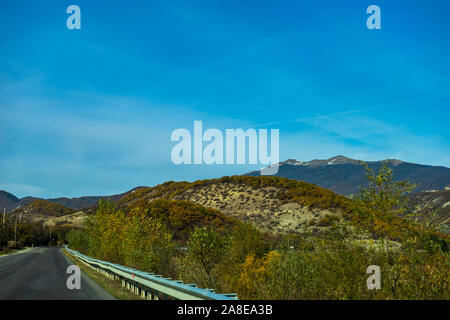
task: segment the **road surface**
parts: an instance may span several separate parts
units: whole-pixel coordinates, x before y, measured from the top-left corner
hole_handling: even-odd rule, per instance
[[[66,273],[67,267],[72,264],[70,260],[62,254],[60,247],[41,247],[26,250],[22,252],[10,255],[0,256],[0,300],[94,300],[110,300],[114,298],[85,274],[81,272],[81,290],[69,290],[66,285],[67,278],[71,275]]]

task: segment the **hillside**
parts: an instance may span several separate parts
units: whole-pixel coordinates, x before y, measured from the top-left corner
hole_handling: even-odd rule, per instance
[[[365,223],[355,218],[354,212],[355,208],[351,200],[344,196],[338,195],[330,190],[305,182],[274,176],[248,176],[244,175],[207,180],[201,180],[193,182],[168,182],[152,187],[138,187],[120,195],[110,197],[81,197],[91,201],[95,198],[99,200],[108,198],[127,210],[138,206],[169,215],[165,219],[177,234],[185,232],[192,225],[198,225],[209,221],[208,215],[216,215],[213,219],[224,222],[224,218],[217,218],[219,214],[254,224],[259,230],[280,233],[295,233],[300,234],[306,232],[319,233],[329,228],[331,222],[344,219],[355,224]],[[14,210],[14,214],[24,214],[30,216],[35,220],[42,220],[49,224],[64,224],[80,226],[83,216],[93,213],[96,205],[91,204],[80,213],[74,214],[78,211],[50,201],[28,197],[27,204]],[[388,224],[378,220],[379,235],[394,234],[396,238],[403,225],[402,219]],[[441,221],[448,221],[448,207],[446,197],[432,199],[432,203],[441,201],[439,214],[443,214]],[[425,196],[411,198],[411,208],[423,202],[422,208],[428,208],[429,197]],[[152,202],[157,199],[182,201],[175,203]],[[323,163],[317,162],[310,165],[323,168]],[[209,210],[215,210],[213,214]]]
[[[365,171],[363,167],[359,164],[359,160],[352,159],[342,156],[337,156],[324,160],[314,160],[306,162],[291,159],[280,163],[279,170],[277,176],[308,182],[333,191],[338,194],[345,195],[356,194],[358,191],[358,186],[366,185]],[[445,187],[450,186],[450,169],[446,167],[432,166],[405,162],[398,160],[389,160],[389,166],[394,169],[394,176],[395,180],[407,180],[418,185],[415,192],[430,190],[444,190]],[[376,170],[382,165],[382,161],[367,161],[369,167]],[[256,171],[247,174],[251,176],[259,176],[260,172]]]
[[[267,177],[233,176],[207,180],[200,180],[192,183],[186,182],[168,182],[152,187],[143,187],[135,188],[115,202],[125,211],[138,207],[144,208],[166,221],[173,232],[177,234],[184,234],[193,226],[204,224],[211,224],[219,228],[224,225],[230,224],[235,219],[254,224],[259,230],[280,233],[300,233],[307,232],[317,233],[328,228],[331,221],[340,219],[344,217],[348,219],[352,211],[352,202],[345,197],[337,195],[329,190],[304,182],[277,177]],[[43,221],[49,225],[60,224],[79,225],[83,216],[93,213],[93,208],[84,209],[82,214],[75,214],[74,210],[52,202],[37,199],[13,211],[15,215],[22,213],[35,220]]]
[[[219,210],[226,215],[244,221],[251,222],[261,230],[276,232],[290,232],[299,233],[307,230],[317,232],[326,227],[321,220],[326,216],[341,217],[342,213],[349,210],[350,201],[344,197],[336,195],[330,191],[307,183],[275,177],[256,177],[234,176],[217,179],[196,181],[192,183],[184,182],[169,182],[153,187],[139,188],[121,199],[118,204],[124,207],[134,206],[138,203],[147,203],[160,198],[190,201],[201,205],[205,207]]]
[[[10,193],[2,190],[0,190],[0,207],[3,212],[3,208],[6,208],[6,211],[10,211],[17,207],[20,203],[20,201],[17,197]]]
[[[17,208],[12,212],[15,215],[21,214],[33,216],[42,216],[59,217],[71,214],[75,212],[75,210],[66,207],[62,205],[41,199],[37,199],[32,201],[25,205]]]
[[[409,204],[410,208],[414,208],[423,212],[427,215],[429,215],[433,212],[436,212],[438,214],[437,221],[447,224],[448,230],[450,230],[450,190],[444,190],[442,191],[433,191],[423,192],[412,194],[409,198]]]
[[[174,278],[206,288],[216,288],[220,292],[238,292],[240,299],[278,297],[291,299],[304,297],[302,293],[309,289],[308,296],[317,298],[317,291],[326,299],[331,299],[327,288],[337,288],[336,298],[353,298],[350,294],[343,295],[343,287],[351,287],[358,296],[367,295],[365,274],[367,266],[376,263],[389,278],[387,294],[392,294],[392,285],[396,285],[399,278],[403,281],[394,297],[399,298],[399,289],[415,297],[425,289],[444,297],[447,291],[445,268],[449,259],[442,253],[448,249],[449,237],[427,231],[419,225],[406,223],[403,219],[367,208],[364,203],[352,200],[311,184],[279,177],[266,177],[233,176],[193,182],[169,182],[150,188],[140,188],[122,198],[117,204],[101,201],[95,215],[91,215],[86,231],[74,230],[69,234],[69,245],[97,258]],[[353,225],[368,227],[366,233],[352,232],[353,227],[334,228],[322,233],[331,220],[344,218]],[[301,236],[264,234],[250,226],[237,223],[230,216],[252,222],[261,230],[296,233],[304,231],[313,231]],[[227,229],[224,233],[203,228],[197,229],[188,237],[189,231],[195,227],[212,225],[217,229]],[[258,296],[260,288],[264,288],[263,296]],[[355,283],[354,274],[361,275]],[[381,238],[395,241],[376,241]],[[281,292],[279,297],[272,292]],[[286,294],[286,290],[297,295]],[[382,298],[391,297],[383,293]],[[431,257],[427,252],[435,253]]]
[[[142,198],[140,201],[134,201],[127,206],[126,212],[130,212],[133,208],[142,207],[148,215],[163,222],[175,236],[175,239],[181,239],[186,240],[190,232],[196,227],[209,226],[222,231],[236,224],[237,220],[223,213],[216,209],[208,208],[194,202],[182,200],[175,200],[159,199],[149,202]]]

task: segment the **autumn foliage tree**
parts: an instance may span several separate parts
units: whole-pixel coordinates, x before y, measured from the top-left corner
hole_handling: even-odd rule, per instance
[[[145,208],[139,207],[134,208],[126,213],[112,202],[107,200],[100,200],[95,214],[89,216],[86,222],[89,241],[89,254],[95,257],[109,261],[127,265],[141,270],[159,273],[166,271],[169,264],[169,261],[175,250],[175,245],[172,240],[173,236],[168,230],[165,224],[161,221],[151,216]]]

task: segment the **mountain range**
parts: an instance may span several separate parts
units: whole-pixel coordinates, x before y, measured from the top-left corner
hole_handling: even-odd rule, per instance
[[[206,208],[211,208],[238,220],[250,222],[263,230],[270,230],[280,232],[302,232],[306,230],[316,232],[327,226],[329,221],[348,215],[349,200],[345,195],[357,192],[357,186],[365,183],[364,169],[359,161],[340,156],[324,160],[314,160],[307,162],[288,160],[281,163],[278,177],[257,177],[258,173],[207,180],[200,180],[193,182],[167,182],[154,187],[137,187],[125,193],[108,196],[88,196],[73,198],[40,199],[33,197],[18,198],[5,191],[0,191],[0,208],[4,207],[15,216],[19,215],[39,221],[43,221],[50,225],[64,225],[81,226],[83,217],[91,212],[100,199],[110,199],[125,209],[131,206],[149,205],[153,201],[160,198],[172,201],[188,201]],[[421,165],[394,160],[389,160],[389,166],[393,167],[396,179],[408,179],[414,182],[423,182],[411,196],[408,202],[412,209],[418,207],[426,213],[437,211],[441,222],[450,225],[450,177],[448,168]],[[382,162],[368,162],[369,167],[376,169]],[[180,209],[186,204],[178,205],[177,211],[188,212]],[[428,189],[446,189],[437,191]]]
[[[306,162],[292,159],[279,163],[279,170],[276,176],[308,182],[331,190],[336,193],[342,195],[347,195],[356,194],[360,186],[366,185],[365,170],[360,161],[342,156],[336,156],[331,158],[323,160],[314,160]],[[394,159],[388,159],[388,166],[393,169],[394,180],[408,180],[413,183],[417,184],[415,192],[434,190],[445,190],[446,187],[450,189],[450,169],[446,167],[425,165],[406,162]],[[383,164],[383,161],[366,161],[369,168],[376,170]],[[251,177],[260,175],[260,170],[248,173]]]
[[[313,208],[318,202],[316,195],[325,193],[330,200],[335,194],[342,195],[356,194],[358,186],[366,184],[365,171],[360,161],[342,156],[337,156],[329,159],[304,162],[292,159],[280,163],[277,178],[297,179],[299,183],[307,183],[308,187],[301,187],[314,191],[303,198],[303,204],[312,201],[313,207],[285,202],[281,196],[284,189],[277,186],[267,186],[263,188],[254,188],[252,184],[259,180],[245,180],[245,177],[259,176],[259,171],[240,176],[244,180],[232,183],[227,180],[200,180],[192,183],[182,182],[169,182],[153,187],[137,187],[121,194],[106,196],[87,196],[75,198],[63,198],[43,199],[32,197],[18,198],[7,191],[0,191],[0,207],[17,215],[22,214],[45,220],[52,218],[57,223],[63,223],[68,219],[80,220],[81,211],[88,212],[95,207],[100,199],[108,199],[123,205],[134,199],[155,199],[161,197],[179,200],[188,200],[206,207],[216,209],[230,216],[255,223],[264,229],[276,229],[280,231],[296,231],[305,227],[303,223],[311,223],[311,226],[317,227],[311,217],[321,218],[325,215],[338,213],[340,208],[328,207]],[[450,168],[423,165],[395,160],[387,160],[394,173],[396,181],[407,179],[419,185],[409,199],[409,204],[413,207],[420,206],[425,212],[437,211],[442,221],[450,223]],[[382,161],[368,161],[368,166],[376,170],[382,165]],[[177,189],[178,194],[171,196],[171,188]],[[187,190],[182,188],[189,186]]]
[[[336,156],[331,158],[322,160],[301,161],[293,159],[289,159],[279,163],[279,170],[276,176],[308,182],[330,190],[341,195],[357,194],[359,186],[366,184],[365,171],[359,160],[348,158],[344,156]],[[415,192],[450,189],[450,169],[446,167],[425,165],[406,162],[400,160],[390,159],[388,162],[393,171],[395,180],[408,180],[413,183],[417,184]],[[116,202],[128,194],[143,187],[136,187],[126,192],[119,194],[107,196],[85,196],[73,198],[59,197],[61,198],[44,199],[50,202],[58,204],[74,210],[78,210],[95,207],[99,199],[110,199]],[[31,197],[18,198],[9,192],[0,190],[0,208],[6,208],[6,211],[11,211],[19,206],[25,206],[36,200],[41,200],[41,198]],[[376,170],[382,165],[383,161],[366,161],[369,167]],[[245,174],[251,176],[259,176],[261,171],[256,171]]]
[[[95,207],[99,199],[109,199],[113,201],[117,201],[129,193],[141,187],[136,187],[124,193],[115,195],[107,196],[86,196],[71,198],[62,197],[49,199],[45,199],[28,196],[23,198],[18,198],[14,195],[6,191],[0,190],[0,209],[6,208],[6,211],[11,211],[16,208],[20,206],[24,207],[38,200],[45,200],[49,202],[64,206],[70,209],[78,210]]]

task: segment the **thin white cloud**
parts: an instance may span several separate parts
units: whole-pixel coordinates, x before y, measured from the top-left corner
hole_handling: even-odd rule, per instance
[[[325,158],[339,154],[363,160],[379,160],[389,158],[395,158],[406,161],[445,166],[450,166],[450,151],[448,142],[441,137],[430,135],[426,136],[416,134],[403,126],[395,126],[375,118],[371,118],[354,113],[342,113],[337,115],[310,119],[303,121],[309,125],[309,129],[293,134],[285,139],[285,143],[281,145],[284,150],[294,150],[287,157],[297,157],[303,160],[308,160],[312,158]]]
[[[32,195],[36,197],[39,197],[45,194],[45,189],[37,186],[25,184],[16,183],[0,181],[0,190],[4,190],[17,196],[18,195]]]

